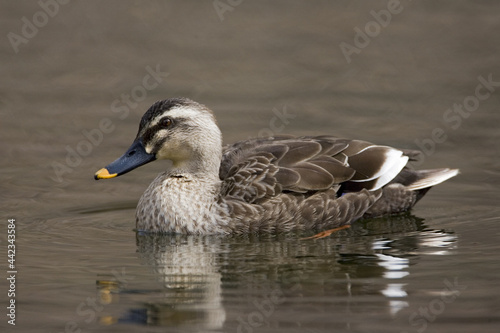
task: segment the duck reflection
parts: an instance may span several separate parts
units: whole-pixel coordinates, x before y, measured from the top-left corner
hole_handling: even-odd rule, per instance
[[[138,252],[142,261],[152,268],[158,280],[163,285],[162,300],[147,304],[147,316],[145,322],[152,325],[167,326],[184,326],[192,328],[216,329],[222,327],[226,316],[222,303],[221,290],[221,274],[217,265],[221,239],[216,237],[176,235],[137,234],[137,242]]]
[[[159,290],[140,291],[141,295],[146,295],[149,300],[140,307],[129,310],[117,320],[106,319],[104,323],[129,322],[196,330],[233,329],[243,331],[255,331],[261,325],[279,324],[283,321],[292,320],[295,307],[319,299],[341,299],[347,302],[333,302],[337,308],[311,306],[315,314],[324,311],[325,315],[337,314],[342,320],[360,315],[357,300],[366,296],[382,296],[385,301],[385,307],[378,303],[377,309],[393,317],[402,309],[410,306],[406,289],[406,278],[410,273],[410,266],[417,264],[422,254],[441,255],[452,253],[456,245],[456,236],[451,233],[427,228],[420,219],[410,215],[396,217],[359,221],[350,228],[318,240],[304,240],[305,234],[257,235],[229,237],[211,236],[137,234],[137,250],[141,263],[151,270],[160,286]],[[128,284],[124,290],[114,283],[108,282],[100,288],[104,299],[111,294],[130,293]],[[273,296],[277,302],[269,301]]]

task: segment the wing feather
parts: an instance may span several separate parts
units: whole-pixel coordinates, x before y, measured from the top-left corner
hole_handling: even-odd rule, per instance
[[[300,193],[313,193],[331,188],[337,190],[340,186],[343,191],[377,190],[393,180],[405,166],[410,156],[415,156],[414,152],[406,152],[385,146],[374,145],[366,141],[342,139],[331,136],[323,136],[293,137],[284,136],[279,137],[260,139],[253,139],[239,142],[225,148],[220,170],[220,177],[223,182],[223,194],[252,203],[268,199],[284,191]]]

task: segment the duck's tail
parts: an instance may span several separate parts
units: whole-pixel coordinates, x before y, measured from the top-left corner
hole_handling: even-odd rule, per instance
[[[441,169],[419,170],[413,170],[405,167],[391,183],[384,187],[382,196],[364,215],[372,217],[403,212],[412,208],[427,192],[430,188],[447,180],[455,176],[459,173],[459,169],[453,169],[445,168]]]
[[[411,170],[415,177],[410,183],[404,184],[407,190],[416,192],[416,198],[415,203],[419,201],[427,192],[430,188],[443,182],[459,174],[459,170],[457,169],[441,168],[443,169],[417,170]]]
[[[445,181],[455,176],[459,173],[458,169],[441,168],[443,169],[417,170],[412,170],[413,176],[410,182],[406,184],[402,182],[406,187],[409,190],[415,191],[432,187]]]

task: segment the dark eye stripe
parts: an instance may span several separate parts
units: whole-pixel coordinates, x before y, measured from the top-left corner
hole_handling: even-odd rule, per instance
[[[159,125],[155,125],[155,126],[148,128],[145,131],[142,135],[143,143],[146,144],[150,142],[151,142],[155,135],[162,127]]]
[[[157,124],[151,127],[145,129],[143,133],[138,135],[142,138],[144,144],[146,145],[152,142],[157,132],[161,130],[168,130],[167,134],[164,138],[160,138],[155,144],[155,150],[159,149],[159,145],[161,146],[169,137],[170,133],[173,129],[178,130],[187,130],[191,127],[185,123],[185,118],[179,118],[171,119],[171,123],[168,129],[161,125],[164,118],[159,120]]]

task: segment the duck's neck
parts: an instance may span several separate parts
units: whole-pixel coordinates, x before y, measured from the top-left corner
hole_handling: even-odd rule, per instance
[[[171,174],[186,175],[191,175],[198,178],[218,180],[219,170],[222,157],[222,136],[217,126],[203,134],[195,135],[187,142],[177,148],[178,154],[171,151],[167,158],[171,159],[173,163],[171,170]]]
[[[184,175],[193,178],[198,178],[208,180],[219,180],[219,170],[222,156],[221,149],[217,150],[212,150],[209,152],[194,152],[190,159],[183,161],[173,161],[173,165],[168,174],[179,176]]]

